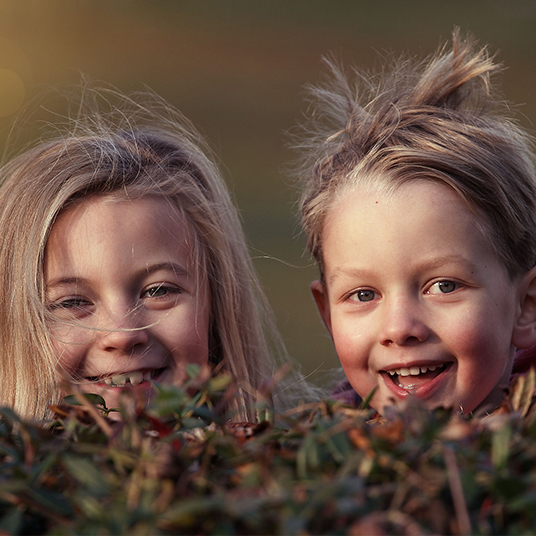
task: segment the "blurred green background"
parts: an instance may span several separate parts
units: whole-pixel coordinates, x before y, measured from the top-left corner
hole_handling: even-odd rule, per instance
[[[508,99],[519,105],[520,122],[532,131],[536,117],[536,2],[523,0],[485,1],[475,0],[421,1],[213,0],[0,0],[0,142],[4,145],[19,108],[49,87],[80,82],[81,72],[96,80],[111,83],[124,92],[150,87],[185,113],[208,139],[221,161],[222,170],[241,212],[255,264],[290,353],[302,364],[304,372],[314,375],[339,364],[309,294],[309,285],[317,273],[305,251],[295,210],[296,193],[286,171],[294,155],[286,146],[286,133],[304,116],[304,84],[318,82],[323,73],[320,57],[331,52],[345,61],[368,69],[378,64],[380,54],[409,52],[421,55],[433,52],[439,43],[449,38],[455,24],[484,42],[508,68],[503,75],[503,90]],[[30,131],[24,136],[37,137],[38,131]]]

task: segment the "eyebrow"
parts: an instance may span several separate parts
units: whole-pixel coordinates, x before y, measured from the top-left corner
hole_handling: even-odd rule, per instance
[[[189,272],[182,266],[176,263],[170,262],[162,262],[148,265],[134,274],[134,279],[151,275],[160,271],[170,271],[180,277],[190,278],[191,276]],[[54,279],[49,282],[44,282],[47,288],[71,285],[76,284],[90,284],[90,282],[87,278],[74,276],[68,276],[64,277],[59,277]]]
[[[419,271],[424,271],[436,269],[448,264],[456,264],[460,265],[465,269],[474,272],[478,270],[477,265],[459,255],[445,255],[447,256],[438,257],[423,261],[415,268]],[[343,276],[369,278],[375,276],[375,271],[373,270],[356,268],[346,268],[343,267],[335,269],[329,278],[329,284],[332,285],[334,281]]]
[[[331,285],[338,279],[344,276],[357,277],[365,278],[366,279],[371,277],[375,273],[372,271],[367,269],[351,268],[338,268],[333,271],[328,280],[328,283]]]
[[[144,270],[140,270],[140,275],[150,275],[154,273],[162,270],[171,271],[177,275],[183,277],[190,277],[190,273],[182,266],[176,263],[170,262],[164,262],[151,265],[147,265]]]

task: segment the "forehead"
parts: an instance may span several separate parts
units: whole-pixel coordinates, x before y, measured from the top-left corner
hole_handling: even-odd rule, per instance
[[[51,232],[57,232],[58,227],[72,228],[84,228],[89,232],[97,234],[103,229],[129,228],[131,223],[133,230],[152,229],[171,234],[176,227],[193,232],[190,223],[181,210],[167,199],[157,196],[149,195],[135,198],[131,198],[124,195],[112,195],[98,195],[90,196],[61,211],[53,224]]]
[[[453,189],[443,183],[421,180],[407,182],[392,188],[370,184],[355,186],[340,191],[327,216],[324,228],[323,245],[323,259],[326,270],[333,264],[334,259],[339,265],[346,258],[358,259],[370,255],[381,255],[411,259],[418,253],[420,257],[439,255],[450,256],[461,253],[477,262],[479,258],[496,258],[485,224]]]
[[[194,259],[195,245],[194,233],[187,219],[179,209],[164,199],[154,196],[148,196],[137,199],[131,199],[108,196],[92,196],[63,211],[53,225],[45,249],[45,260],[50,261],[51,257],[64,264],[74,262],[77,256],[86,262],[91,258],[100,261],[127,256],[137,260],[149,256],[170,254],[183,256],[185,262],[192,263]]]
[[[441,181],[421,178],[396,182],[387,177],[366,175],[347,184],[335,192],[333,199],[327,211],[324,226],[324,232],[341,209],[347,208],[355,213],[366,212],[368,200],[373,200],[374,205],[379,206],[402,204],[408,211],[412,211],[414,216],[421,213],[439,211],[446,207],[471,219],[484,235],[491,235],[487,218],[450,185]]]

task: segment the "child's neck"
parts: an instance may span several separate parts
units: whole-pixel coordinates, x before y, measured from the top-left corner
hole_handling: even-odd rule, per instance
[[[505,397],[508,391],[508,385],[501,383],[495,387],[489,394],[477,407],[473,412],[473,415],[477,417],[483,417],[493,412],[503,404]]]

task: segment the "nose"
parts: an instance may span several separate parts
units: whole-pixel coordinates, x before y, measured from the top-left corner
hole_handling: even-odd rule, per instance
[[[141,348],[147,344],[149,340],[148,328],[142,323],[138,313],[131,311],[127,311],[124,313],[116,314],[110,319],[106,328],[99,329],[96,343],[100,350],[111,353],[130,354],[137,348]]]
[[[422,309],[416,299],[401,296],[387,300],[383,303],[381,323],[379,335],[381,344],[385,346],[395,345],[400,346],[410,345],[424,342],[429,336],[429,329],[425,321]]]

